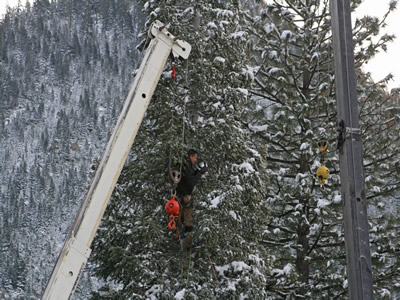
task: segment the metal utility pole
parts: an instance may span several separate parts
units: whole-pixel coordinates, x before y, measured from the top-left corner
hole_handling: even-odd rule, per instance
[[[350,0],[330,0],[330,9],[332,26],[335,67],[335,75],[338,121],[338,143],[340,163],[341,192],[343,201],[345,242],[349,293],[351,299],[373,299],[373,286],[369,240],[367,208],[363,164],[362,142],[358,114],[353,45],[350,4]]]

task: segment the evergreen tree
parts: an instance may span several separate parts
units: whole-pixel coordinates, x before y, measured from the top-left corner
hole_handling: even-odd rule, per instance
[[[148,26],[156,18],[162,20],[170,31],[179,38],[188,41],[192,46],[192,52],[187,62],[175,62],[178,74],[176,79],[171,79],[169,70],[164,72],[135,142],[130,163],[123,172],[96,239],[92,260],[96,267],[96,274],[106,280],[105,292],[94,294],[94,299],[110,298],[167,299],[184,294],[187,299],[217,299],[222,297],[265,298],[267,294],[261,286],[267,282],[269,258],[259,241],[268,211],[264,201],[267,182],[265,174],[264,149],[257,150],[249,144],[249,131],[243,124],[244,114],[251,104],[248,99],[248,92],[253,74],[248,65],[248,36],[241,26],[241,11],[237,4],[208,1],[199,4],[195,1],[152,1],[145,4]],[[166,174],[169,166],[180,166],[186,146],[197,149],[200,153],[200,160],[206,160],[210,171],[194,195],[195,207],[194,215],[195,225],[194,240],[200,242],[200,249],[194,249],[193,266],[188,263],[188,257],[182,262],[183,252],[167,227],[168,218],[164,210],[165,203],[171,195]],[[114,288],[112,283],[118,283],[118,289]],[[180,273],[182,266],[185,271]]]
[[[255,135],[256,144],[268,144],[268,164],[270,180],[268,199],[273,214],[264,233],[263,241],[266,248],[274,254],[272,277],[269,288],[276,298],[284,297],[321,298],[346,297],[347,291],[346,268],[339,172],[336,136],[336,115],[331,27],[327,1],[295,1],[287,0],[270,2],[258,17],[254,17],[255,25],[249,28],[255,40],[255,60],[258,70],[252,95],[258,107],[249,126]],[[371,240],[374,271],[375,292],[378,298],[391,293],[396,289],[394,284],[398,279],[398,263],[395,257],[398,240],[388,238],[394,235],[397,227],[394,216],[388,218],[387,206],[398,189],[393,180],[385,180],[388,174],[394,171],[394,163],[398,157],[398,140],[386,109],[388,100],[380,87],[384,82],[375,84],[361,71],[361,66],[382,49],[394,37],[379,34],[380,24],[378,19],[366,17],[356,21],[354,29],[355,54],[357,73],[359,107],[364,146],[364,157],[367,195],[371,226]],[[315,173],[323,163],[328,167],[331,174],[325,185],[319,184]],[[327,156],[322,158],[317,146],[321,140],[327,140],[330,144]],[[352,1],[352,10],[360,3]],[[379,42],[374,42],[373,36],[380,36]],[[375,139],[379,131],[380,140]],[[390,11],[396,4],[391,3]]]

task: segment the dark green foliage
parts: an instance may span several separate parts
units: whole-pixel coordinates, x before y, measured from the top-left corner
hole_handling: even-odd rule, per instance
[[[181,293],[185,293],[186,299],[212,299],[245,295],[251,298],[266,297],[263,287],[268,271],[268,256],[258,242],[268,212],[263,197],[266,191],[267,179],[265,175],[264,151],[256,151],[249,143],[249,132],[242,121],[251,104],[247,96],[252,73],[247,71],[249,62],[245,53],[248,45],[247,34],[241,30],[239,8],[232,4],[217,4],[212,1],[198,4],[194,1],[147,2],[147,13],[151,15],[148,24],[156,17],[164,22],[172,33],[192,45],[192,52],[187,62],[176,61],[178,75],[174,80],[169,77],[168,66],[161,79],[133,147],[131,162],[124,170],[112,202],[108,208],[95,244],[94,259],[96,274],[107,280],[107,284],[117,283],[119,288],[97,294],[93,299],[122,298],[146,299],[152,296],[158,299],[170,299]],[[164,211],[164,206],[170,195],[166,172],[170,164],[179,167],[187,145],[200,151],[200,160],[205,160],[209,166],[209,172],[195,192],[195,225],[194,240],[200,242],[200,248],[194,250],[193,265],[188,271],[188,260],[184,261],[184,274],[180,273],[182,266],[182,254],[178,241],[173,238],[167,227],[168,218]],[[208,255],[215,265],[217,282],[214,278]],[[185,131],[182,135],[183,119]]]

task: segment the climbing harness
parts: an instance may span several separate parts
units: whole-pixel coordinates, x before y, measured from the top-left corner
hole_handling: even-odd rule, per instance
[[[179,216],[180,207],[178,202],[175,199],[175,193],[170,200],[166,203],[165,208],[166,211],[170,218],[170,221],[168,225],[168,228],[172,230],[173,229],[175,229],[176,225],[176,220]]]

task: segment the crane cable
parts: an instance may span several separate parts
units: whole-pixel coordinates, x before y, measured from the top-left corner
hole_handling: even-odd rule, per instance
[[[185,95],[184,100],[183,110],[182,123],[182,133],[181,142],[182,146],[184,146],[185,140],[185,122],[186,110],[186,106],[188,95]],[[188,60],[186,60],[186,63],[185,78],[184,88],[186,91],[187,94],[189,90],[188,85]],[[182,160],[181,158],[180,167],[180,173],[182,173],[183,158]]]

